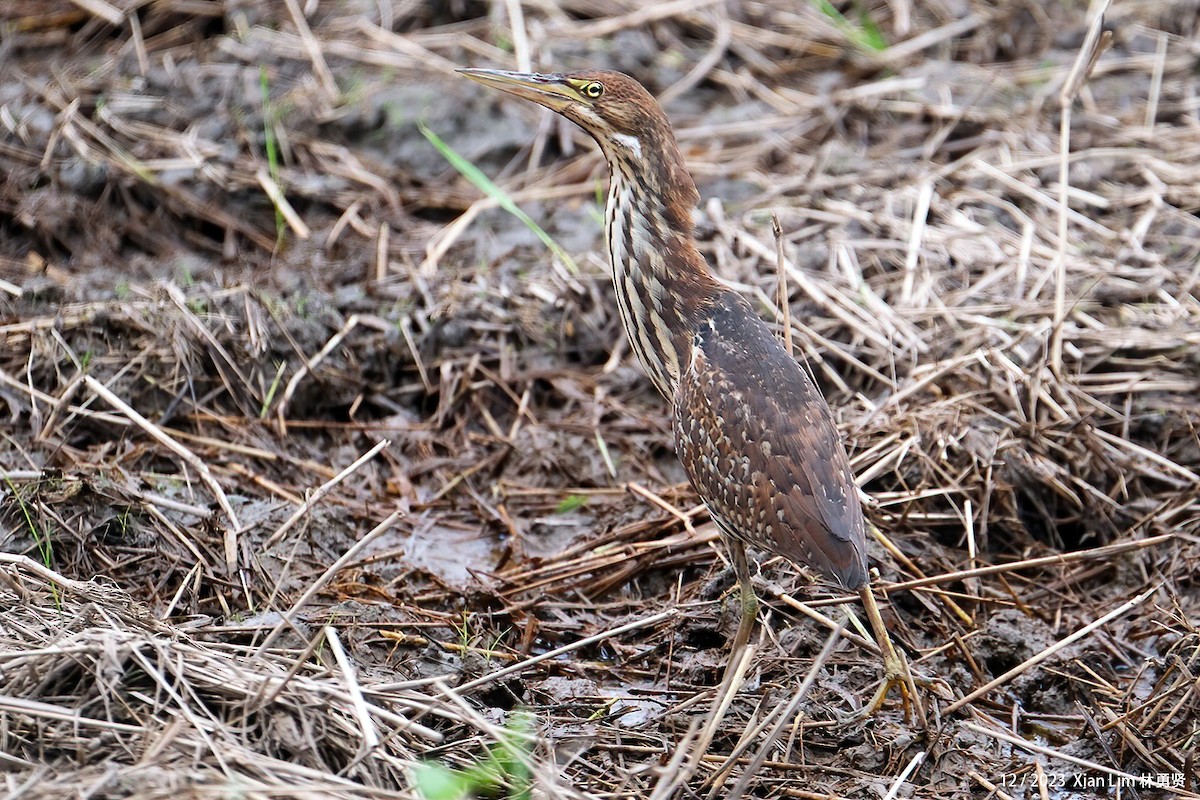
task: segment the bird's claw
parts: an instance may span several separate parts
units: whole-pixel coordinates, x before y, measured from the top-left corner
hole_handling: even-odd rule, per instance
[[[935,682],[931,679],[913,674],[903,656],[894,650],[885,655],[883,680],[870,702],[857,711],[839,718],[839,722],[844,724],[862,721],[881,710],[894,686],[899,688],[906,722],[912,722],[914,705],[919,720],[924,720],[924,712],[917,691],[917,686],[930,687]]]

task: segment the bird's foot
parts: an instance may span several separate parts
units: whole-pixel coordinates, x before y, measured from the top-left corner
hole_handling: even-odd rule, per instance
[[[895,650],[885,651],[883,680],[870,702],[857,711],[838,719],[842,723],[857,722],[872,716],[882,709],[894,687],[899,689],[906,723],[912,722],[915,707],[918,720],[924,724],[925,717],[922,705],[917,693],[917,687],[932,687],[934,680],[913,674],[903,656]]]
[[[904,708],[905,718],[907,722],[911,714],[912,697],[915,693],[915,687],[909,687],[913,679],[903,657],[893,650],[884,660],[884,672],[883,679],[873,698],[864,708],[865,714],[869,716],[874,714],[882,708],[893,688],[898,688]]]

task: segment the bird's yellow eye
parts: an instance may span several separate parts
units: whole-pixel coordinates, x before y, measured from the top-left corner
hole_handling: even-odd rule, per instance
[[[600,82],[596,81],[592,81],[585,84],[580,87],[581,94],[590,99],[597,99],[603,94],[604,88]]]

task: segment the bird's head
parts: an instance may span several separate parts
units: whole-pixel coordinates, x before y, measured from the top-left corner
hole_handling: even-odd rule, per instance
[[[628,177],[636,175],[639,182],[647,186],[661,198],[675,230],[688,235],[692,231],[691,210],[699,200],[699,195],[684,163],[665,113],[653,96],[634,79],[622,73],[610,71],[588,71],[548,74],[524,73],[477,69],[461,69],[461,73],[472,80],[549,108],[580,126],[598,142],[616,176],[618,171]]]
[[[659,147],[663,136],[670,137],[670,127],[663,111],[653,96],[634,79],[622,73],[610,71],[590,71],[548,74],[512,72],[480,69],[461,69],[460,73],[477,82],[533,102],[555,111],[583,128],[606,150],[616,148],[640,160],[650,146]]]

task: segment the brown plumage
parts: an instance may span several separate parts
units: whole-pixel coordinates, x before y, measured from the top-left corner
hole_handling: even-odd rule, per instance
[[[740,296],[728,292],[710,309],[708,319],[694,335],[690,364],[674,396],[674,423],[678,454],[690,478],[724,532],[743,541],[811,566],[846,589],[857,590],[868,582],[863,515],[848,461],[828,406],[808,376]]]
[[[605,230],[618,306],[633,349],[655,386],[672,404],[677,453],[695,489],[730,542],[742,587],[745,614],[734,647],[747,641],[755,607],[742,541],[814,568],[828,580],[862,595],[885,657],[888,678],[872,706],[876,708],[898,677],[898,662],[869,590],[863,513],[846,453],[827,403],[809,377],[743,297],[716,281],[693,241],[692,211],[699,198],[662,108],[640,84],[622,73],[595,71],[545,75],[461,69],[468,78],[548,107],[579,125],[597,141],[611,168]]]

